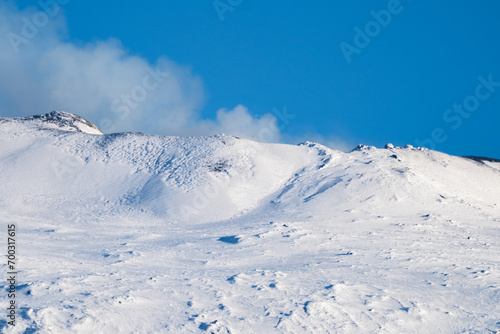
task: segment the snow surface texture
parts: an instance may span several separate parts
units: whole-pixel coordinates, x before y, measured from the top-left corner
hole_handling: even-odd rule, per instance
[[[5,232],[9,223],[17,223],[19,321],[14,331],[0,318],[0,328],[7,333],[388,333],[495,333],[500,331],[500,232],[500,162],[492,160],[468,159],[413,147],[380,149],[362,146],[350,153],[337,152],[312,142],[296,146],[258,143],[225,135],[194,138],[163,137],[132,133],[102,135],[91,123],[68,113],[53,113],[21,119],[0,119],[0,219]],[[5,310],[7,305],[4,283],[0,307]]]

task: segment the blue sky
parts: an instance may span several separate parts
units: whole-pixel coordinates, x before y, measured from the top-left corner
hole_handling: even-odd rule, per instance
[[[332,147],[345,149],[360,143],[380,147],[389,142],[399,145],[420,143],[451,154],[488,156],[500,158],[500,147],[497,134],[500,123],[500,19],[500,3],[492,0],[480,2],[462,1],[447,3],[414,0],[388,1],[346,1],[330,3],[315,1],[289,1],[285,2],[224,0],[217,2],[219,13],[213,1],[185,0],[177,2],[141,1],[100,2],[73,0],[60,6],[61,11],[46,25],[38,38],[84,49],[112,38],[121,42],[120,48],[127,57],[137,57],[154,66],[160,57],[172,62],[169,66],[176,74],[176,86],[186,101],[176,101],[175,112],[195,115],[196,123],[183,122],[184,126],[203,129],[200,133],[220,130],[250,136],[243,130],[253,128],[256,134],[266,118],[272,121],[274,110],[285,110],[296,117],[283,122],[277,116],[274,120],[281,131],[275,140],[294,143],[303,140],[319,141]],[[44,10],[35,1],[17,1],[9,10],[16,6],[29,20],[37,11]],[[28,50],[31,55],[41,52],[49,53],[46,41],[42,46]],[[198,134],[167,129],[163,132],[156,128],[152,132],[167,134]],[[229,122],[239,115],[253,119],[233,125]],[[16,113],[19,103],[9,102],[9,115]],[[22,26],[11,22],[10,31],[21,33]],[[96,113],[85,116],[95,123],[100,123]],[[453,106],[466,103],[467,108],[460,112]],[[150,122],[156,123],[154,112],[150,112]],[[345,55],[345,47],[357,51]],[[221,107],[228,113],[216,116]],[[51,96],[57,96],[57,89],[51,88]],[[3,96],[4,101],[14,100],[12,96]],[[238,112],[234,111],[238,105],[245,106]],[[159,101],[163,105],[170,105],[171,101]]]

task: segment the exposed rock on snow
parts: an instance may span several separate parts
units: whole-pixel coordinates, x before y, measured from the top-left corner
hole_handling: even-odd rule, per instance
[[[22,118],[0,118],[0,122],[21,122],[29,127],[30,124],[42,129],[54,129],[73,132],[83,132],[91,134],[102,134],[98,127],[81,117],[73,114],[61,111],[53,111],[47,114],[30,116]]]

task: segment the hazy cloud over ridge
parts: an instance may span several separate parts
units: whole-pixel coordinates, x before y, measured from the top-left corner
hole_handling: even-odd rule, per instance
[[[215,120],[200,119],[199,111],[203,105],[205,94],[201,78],[192,73],[189,67],[177,64],[162,56],[153,65],[143,58],[130,55],[119,40],[113,39],[78,45],[67,41],[65,19],[61,8],[53,7],[48,11],[39,7],[33,7],[20,11],[10,3],[0,2],[0,90],[0,116],[21,116],[44,113],[54,110],[62,110],[80,115],[95,123],[105,132],[136,131],[167,135],[209,135],[219,133],[231,134],[264,141],[278,141],[280,137],[275,116],[271,113],[258,117],[253,117],[246,107],[240,105],[231,110],[220,109]],[[273,136],[261,136],[263,128],[272,128]]]

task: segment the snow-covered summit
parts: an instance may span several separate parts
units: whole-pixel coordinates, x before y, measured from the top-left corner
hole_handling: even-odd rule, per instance
[[[3,188],[22,197],[26,193],[40,201],[54,202],[54,198],[62,198],[71,206],[74,201],[91,200],[98,194],[106,199],[107,206],[117,210],[144,210],[171,220],[189,222],[215,221],[243,215],[255,210],[268,210],[272,207],[300,211],[324,205],[325,201],[335,201],[335,206],[364,206],[368,204],[381,213],[385,211],[424,208],[443,202],[442,196],[447,198],[448,207],[459,205],[466,197],[472,206],[484,205],[487,211],[500,205],[498,189],[489,187],[492,181],[498,179],[499,164],[493,160],[482,163],[429,150],[412,148],[380,149],[373,146],[360,145],[349,153],[332,150],[318,143],[306,142],[297,145],[265,144],[226,135],[203,137],[170,137],[154,136],[138,133],[122,133],[94,136],[86,135],[101,133],[92,123],[76,115],[62,112],[53,112],[48,114],[23,118],[0,119],[0,139],[8,140],[10,145],[4,145],[3,152],[25,152],[14,159],[4,159],[5,172]],[[28,173],[35,165],[40,178],[28,181],[19,172],[19,165]],[[14,132],[11,127],[4,128],[1,123],[18,125]],[[41,131],[50,128],[64,131]],[[18,186],[27,182],[24,188]]]
[[[97,126],[80,116],[70,113],[62,111],[53,111],[46,114],[15,118],[0,118],[0,123],[21,123],[28,124],[40,129],[53,129],[72,132],[82,132],[92,134],[98,134],[102,135],[102,133]]]

